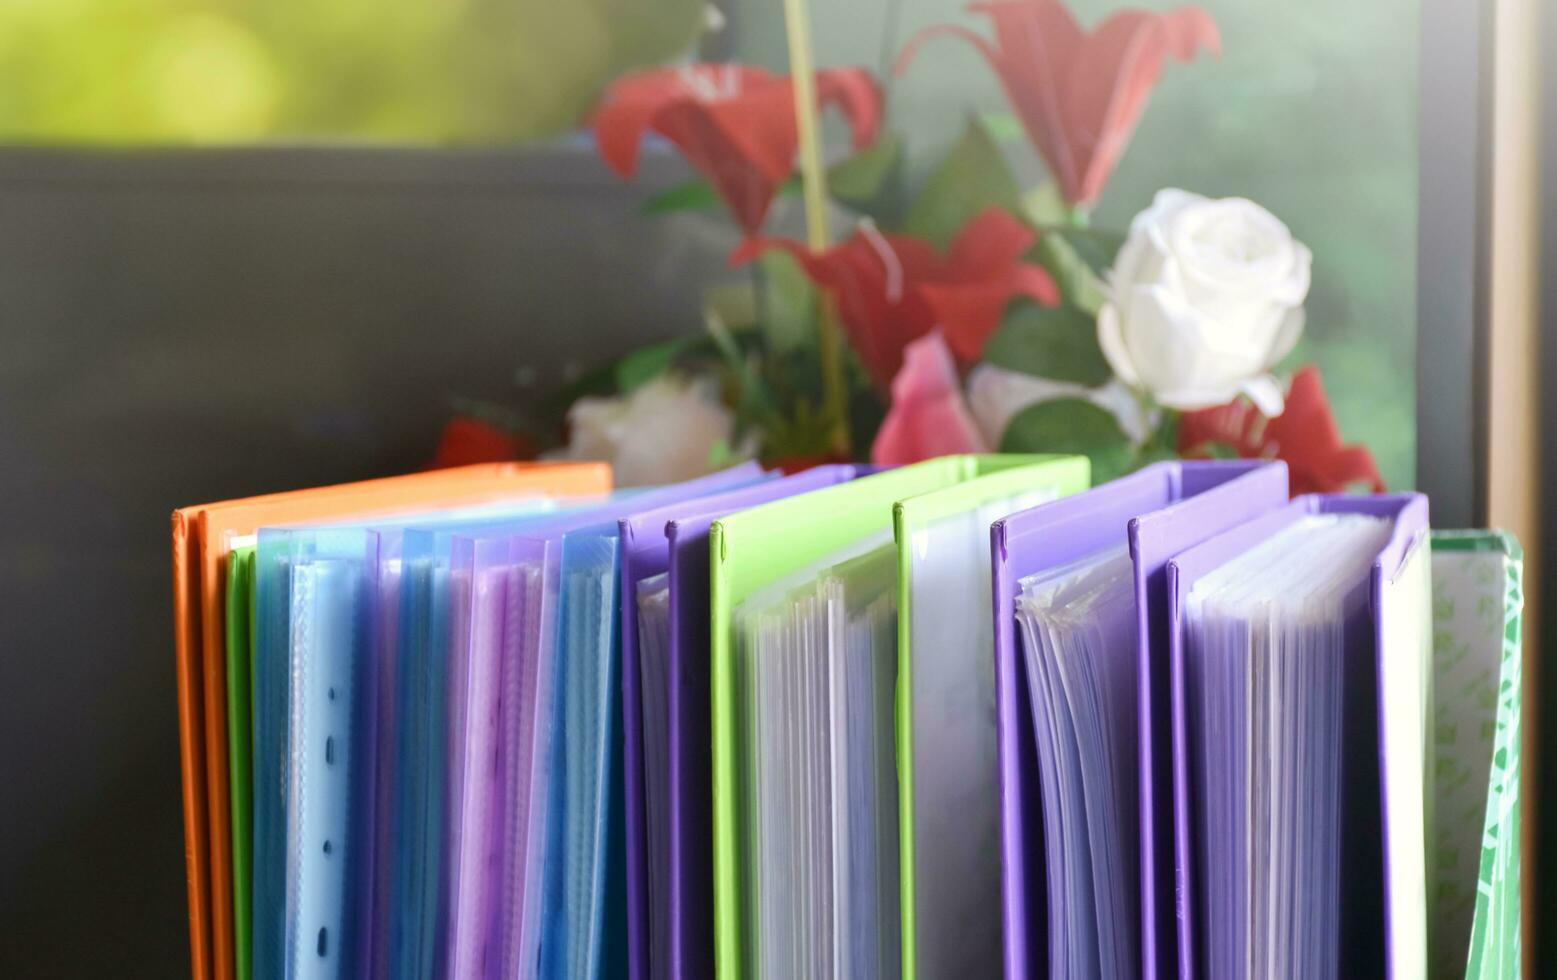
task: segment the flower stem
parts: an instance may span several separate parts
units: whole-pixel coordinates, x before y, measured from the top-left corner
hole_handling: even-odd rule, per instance
[[[826,221],[826,176],[823,170],[810,45],[810,30],[806,0],[785,0],[784,7],[800,156],[800,168],[809,247],[814,252],[824,251],[829,245]],[[850,453],[846,408],[846,390],[840,346],[839,327],[831,305],[825,295],[821,298],[818,319],[820,356],[825,410],[833,435],[833,448],[844,456]]]

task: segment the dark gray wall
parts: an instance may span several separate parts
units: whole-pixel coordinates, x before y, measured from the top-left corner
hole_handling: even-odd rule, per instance
[[[432,449],[451,394],[505,397],[522,365],[551,380],[570,358],[598,358],[642,340],[697,328],[697,282],[719,275],[730,241],[706,218],[644,219],[638,210],[645,193],[685,176],[673,160],[650,156],[638,184],[626,188],[603,171],[589,148],[576,144],[524,152],[285,150],[115,155],[9,151],[0,160],[0,976],[178,976],[188,970],[169,588],[168,515],[178,505],[393,473],[420,467]]]

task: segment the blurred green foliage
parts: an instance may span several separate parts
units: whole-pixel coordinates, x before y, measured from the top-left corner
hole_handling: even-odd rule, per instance
[[[604,84],[622,71],[680,56],[691,48],[703,21],[701,0],[115,0],[0,0],[0,138],[21,142],[214,143],[271,139],[391,141],[444,144],[503,141],[552,133],[573,125]]]

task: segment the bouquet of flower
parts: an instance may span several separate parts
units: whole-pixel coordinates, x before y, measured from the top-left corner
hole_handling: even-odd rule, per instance
[[[1049,178],[1034,189],[1019,185],[987,123],[975,117],[920,187],[906,186],[903,137],[883,128],[883,89],[867,70],[849,66],[783,76],[737,64],[693,64],[635,73],[611,84],[588,120],[605,164],[631,180],[641,142],[650,132],[677,147],[702,179],[659,196],[648,211],[723,205],[742,236],[729,262],[751,270],[750,287],[711,292],[702,329],[630,354],[570,395],[563,457],[611,459],[623,485],[680,479],[753,456],[786,468],[859,457],[894,465],[957,451],[1070,452],[1089,455],[1098,481],[1174,456],[1273,457],[1289,463],[1294,492],[1383,486],[1368,450],[1342,444],[1315,368],[1302,366],[1283,383],[1273,372],[1302,335],[1312,256],[1277,217],[1253,202],[1164,189],[1123,233],[1092,227],[1089,219],[1166,65],[1220,52],[1218,27],[1203,10],[1119,11],[1087,32],[1059,0],[985,0],[969,7],[990,30],[947,24],[920,32],[899,54],[894,71],[907,72],[937,38],[972,44],[998,77],[1015,118]],[[806,195],[809,236],[805,242],[764,233],[774,199],[796,192]],[[836,111],[847,124],[851,152],[822,169],[816,116]],[[499,456],[514,444],[466,419],[456,436]],[[446,444],[443,461],[462,456]]]

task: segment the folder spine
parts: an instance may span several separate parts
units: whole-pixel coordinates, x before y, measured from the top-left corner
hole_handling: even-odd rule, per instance
[[[206,800],[199,635],[200,625],[197,572],[198,527],[188,510],[176,510],[171,517],[175,658],[179,724],[182,801],[192,980],[209,980],[211,959],[210,910]]]

